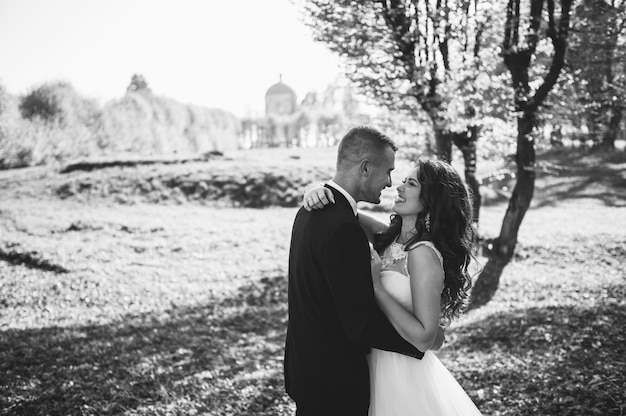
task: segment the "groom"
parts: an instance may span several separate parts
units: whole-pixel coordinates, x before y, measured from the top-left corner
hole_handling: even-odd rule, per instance
[[[289,262],[288,312],[289,316],[285,350],[284,373],[286,390],[297,406],[296,416],[367,415],[370,397],[369,372],[366,357],[372,347],[420,358],[424,355],[401,337],[378,308],[372,286],[369,244],[365,233],[359,224],[357,216],[357,201],[380,203],[381,190],[391,185],[390,173],[394,169],[396,145],[384,134],[372,127],[360,126],[353,128],[344,136],[339,145],[335,177],[326,186],[331,189],[335,202],[322,209],[310,212],[301,207],[293,225]]]

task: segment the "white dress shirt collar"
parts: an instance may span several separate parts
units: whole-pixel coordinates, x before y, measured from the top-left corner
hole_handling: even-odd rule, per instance
[[[334,188],[342,194],[347,199],[351,206],[353,210],[355,217],[357,214],[357,203],[356,201],[346,190],[331,179],[326,183],[330,186]]]

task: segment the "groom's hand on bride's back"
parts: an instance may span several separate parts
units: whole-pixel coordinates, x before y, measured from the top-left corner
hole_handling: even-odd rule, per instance
[[[303,201],[303,206],[307,211],[311,211],[315,209],[322,209],[326,205],[330,203],[335,203],[334,196],[331,190],[327,188],[321,183],[317,183],[308,186],[305,190]]]

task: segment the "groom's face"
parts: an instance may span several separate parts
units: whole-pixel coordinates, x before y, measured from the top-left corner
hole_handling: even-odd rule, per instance
[[[364,196],[364,201],[376,204],[380,203],[380,198],[382,190],[392,185],[391,174],[395,167],[395,151],[389,146],[387,146],[384,152],[371,160],[370,167],[370,172],[365,183]]]

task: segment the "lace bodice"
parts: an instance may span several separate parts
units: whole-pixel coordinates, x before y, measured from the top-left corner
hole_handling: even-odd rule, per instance
[[[383,253],[382,259],[382,268],[387,269],[393,264],[397,262],[398,260],[402,260],[402,269],[408,277],[407,261],[406,261],[408,253],[405,249],[403,245],[394,241],[391,245],[387,247]]]
[[[382,261],[381,281],[383,286],[392,297],[402,304],[405,309],[412,311],[412,300],[408,268],[408,253],[402,244],[394,242],[386,248],[381,259]],[[439,259],[443,268],[443,259],[441,254],[434,245],[434,244],[428,241],[421,241],[412,245],[411,249],[415,248],[421,245],[425,245],[432,249]]]
[[[407,265],[408,252],[403,244],[394,241],[386,248],[381,259],[382,261],[382,268],[383,270],[392,268],[393,265],[399,266],[399,270],[397,267],[393,267],[407,276],[408,276],[408,263]],[[426,245],[433,250],[439,259],[443,269],[443,259],[441,254],[431,241],[419,241],[412,246],[411,249],[417,248],[422,245]]]

